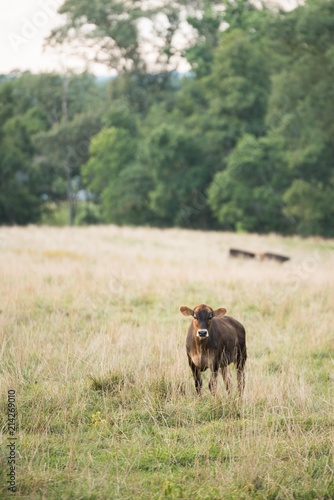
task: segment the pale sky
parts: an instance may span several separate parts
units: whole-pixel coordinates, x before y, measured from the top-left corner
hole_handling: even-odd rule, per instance
[[[0,0],[0,74],[7,74],[16,70],[29,70],[33,72],[43,72],[71,70],[85,70],[85,62],[59,49],[43,48],[43,41],[53,28],[61,23],[61,18],[56,13],[63,0]],[[110,73],[106,67],[99,65],[90,66],[90,70],[97,74],[106,74]],[[281,0],[280,4],[291,9],[296,5],[296,0]]]
[[[45,38],[49,35],[51,30],[61,23],[61,16],[57,15],[57,10],[64,0],[0,0],[0,74],[6,74],[16,70],[38,72],[62,71],[66,69],[85,70],[85,62],[64,52],[61,47],[54,49],[43,47]],[[91,69],[97,74],[108,74],[108,69],[100,65],[94,65]]]

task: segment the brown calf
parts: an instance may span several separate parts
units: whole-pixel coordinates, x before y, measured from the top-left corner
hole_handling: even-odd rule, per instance
[[[193,319],[189,327],[186,342],[186,347],[189,364],[193,374],[197,393],[201,395],[202,381],[201,373],[209,368],[211,372],[209,387],[212,394],[215,395],[217,386],[217,376],[220,368],[228,393],[230,393],[232,389],[231,381],[228,369],[228,365],[233,362],[236,368],[239,393],[242,395],[245,383],[244,372],[244,366],[247,358],[245,330],[242,324],[233,318],[225,315],[227,311],[225,308],[220,308],[214,311],[210,306],[201,304],[192,309],[185,306],[180,306],[180,312],[186,316],[193,316]]]

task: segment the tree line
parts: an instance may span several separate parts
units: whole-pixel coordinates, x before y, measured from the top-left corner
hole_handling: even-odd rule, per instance
[[[309,0],[291,12],[256,5],[247,0],[161,2],[159,9],[149,9],[144,2],[66,0],[60,9],[65,22],[48,39],[49,44],[69,44],[81,40],[95,50],[95,58],[118,70],[116,78],[102,81],[89,74],[20,74],[2,75],[0,83],[0,224],[26,224],[46,221],[67,203],[69,224],[106,223],[183,227],[290,234],[334,236],[334,178],[333,165],[334,151],[332,109],[334,98],[334,2],[330,0]],[[153,63],[145,54],[140,27],[144,20],[151,25]],[[184,75],[174,70],[181,56],[192,68]],[[190,37],[187,45],[180,49],[180,34],[183,30]]]

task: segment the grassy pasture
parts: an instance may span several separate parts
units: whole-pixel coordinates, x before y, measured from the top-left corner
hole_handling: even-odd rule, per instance
[[[102,226],[83,228],[17,227],[0,229],[0,370],[1,410],[3,432],[0,436],[0,498],[65,499],[250,499],[334,499],[334,418],[333,241],[193,231]],[[204,375],[203,397],[197,399],[185,352],[185,336],[189,321],[178,312],[179,305],[194,306],[203,302],[216,307],[223,306],[246,327],[249,358],[246,367],[246,388],[243,402],[239,401],[236,394],[228,398],[219,377],[217,398],[212,398],[207,387],[208,374]],[[16,493],[7,491],[7,392],[10,388],[15,390],[18,411]],[[232,260],[227,257],[229,246],[252,250],[280,252],[292,256],[289,263]]]

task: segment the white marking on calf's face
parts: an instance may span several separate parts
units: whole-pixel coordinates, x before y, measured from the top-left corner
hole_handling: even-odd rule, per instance
[[[198,328],[196,336],[200,338],[200,339],[207,338],[209,337],[209,333],[207,329],[199,329]]]

